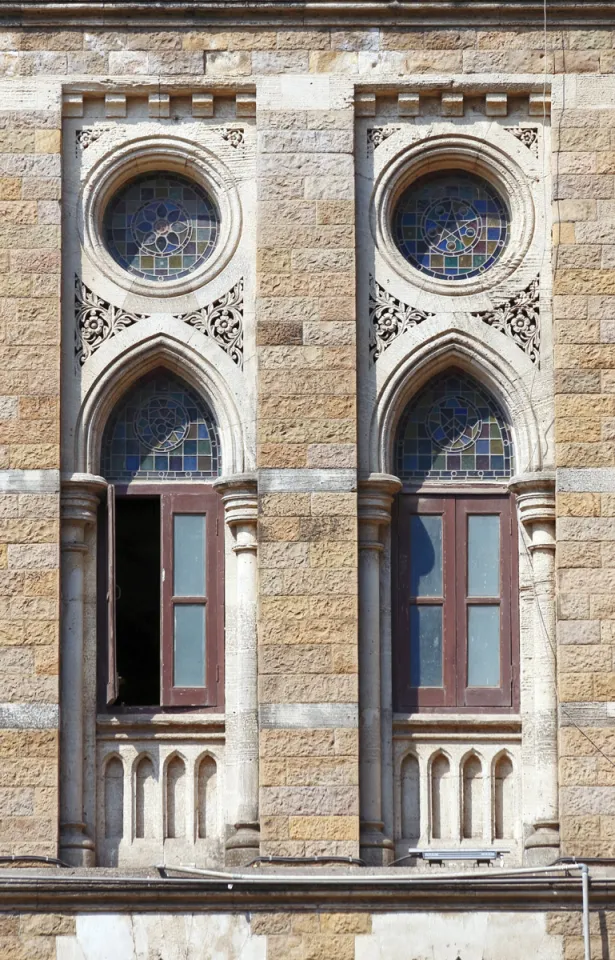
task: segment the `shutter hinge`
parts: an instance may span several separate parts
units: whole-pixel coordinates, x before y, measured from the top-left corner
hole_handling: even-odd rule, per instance
[[[220,535],[219,534],[219,519],[220,518],[216,517],[216,536]]]
[[[216,667],[216,682],[218,682],[219,684],[220,678],[220,668],[218,664]]]

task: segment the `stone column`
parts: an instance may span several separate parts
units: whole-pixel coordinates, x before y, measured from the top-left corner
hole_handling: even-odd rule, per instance
[[[230,478],[223,478],[215,483],[224,503],[226,521],[234,536],[233,550],[236,556],[235,593],[231,618],[232,629],[227,632],[225,696],[226,764],[231,786],[229,793],[229,834],[226,841],[226,863],[235,866],[245,864],[258,855],[260,842],[258,804],[259,779],[258,775],[257,620],[257,484],[253,475],[238,475]]]
[[[394,842],[385,836],[382,812],[381,663],[380,630],[381,608],[380,577],[380,559],[383,549],[380,532],[380,527],[390,523],[393,498],[401,488],[401,482],[395,477],[383,474],[374,474],[359,483],[358,513],[359,529],[359,717],[360,852],[362,857],[369,865],[387,865],[394,857]]]
[[[536,795],[533,831],[525,841],[527,863],[531,865],[548,864],[558,856],[560,847],[558,801],[557,700],[557,680],[555,593],[555,485],[552,474],[535,474],[512,479],[511,488],[516,495],[519,519],[528,537],[528,549],[531,555],[534,602],[533,632],[534,686],[533,722],[535,745],[535,776],[540,788]]]
[[[84,763],[84,700],[83,687],[84,655],[84,623],[85,603],[84,588],[86,544],[86,526],[96,523],[99,498],[106,488],[106,482],[100,477],[77,474],[62,482],[61,497],[61,625],[60,704],[61,727],[60,738],[60,858],[75,866],[95,866],[95,844],[87,834],[84,819],[83,775]]]

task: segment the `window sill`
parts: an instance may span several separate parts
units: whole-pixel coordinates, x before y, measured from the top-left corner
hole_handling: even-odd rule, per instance
[[[187,736],[192,738],[199,735],[210,737],[214,735],[223,736],[225,728],[225,717],[223,713],[187,712],[176,713],[160,712],[138,713],[99,714],[96,721],[97,735],[98,739],[121,739],[132,738],[145,739],[149,738],[162,739]]]
[[[494,714],[483,713],[479,715],[469,715],[465,713],[448,713],[410,714],[394,713],[393,718],[393,734],[419,733],[424,736],[432,732],[439,737],[444,733],[452,737],[466,737],[472,733],[491,734],[500,737],[504,734],[512,734],[517,738],[521,736],[522,722],[520,715],[516,714]]]

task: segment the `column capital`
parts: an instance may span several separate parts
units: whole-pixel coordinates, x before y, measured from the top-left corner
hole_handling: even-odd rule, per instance
[[[529,549],[555,549],[555,522],[556,516],[555,493],[555,479],[554,474],[544,472],[513,477],[509,485],[511,491],[515,493],[520,520],[527,532],[530,539]]]
[[[256,525],[258,514],[257,483],[255,475],[246,473],[222,477],[214,482],[214,487],[220,494],[224,505],[226,523],[232,528],[241,525]]]
[[[391,510],[394,497],[402,489],[402,483],[397,477],[387,474],[373,473],[364,478],[359,480],[358,491],[358,516],[359,524],[386,525],[391,521]]]
[[[89,474],[71,474],[61,478],[61,518],[63,524],[76,525],[85,525],[95,523],[100,498],[107,488],[108,484],[102,477]]]

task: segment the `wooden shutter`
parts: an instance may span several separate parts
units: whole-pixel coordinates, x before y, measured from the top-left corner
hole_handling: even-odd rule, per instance
[[[118,697],[118,685],[116,639],[116,588],[115,565],[115,487],[110,483],[107,488],[107,586],[106,597],[107,619],[107,672],[106,701],[107,705],[114,704]]]
[[[162,550],[161,629],[161,703],[165,706],[219,707],[223,699],[223,677],[222,673],[224,620],[223,601],[223,540],[220,496],[211,488],[201,488],[200,492],[164,492],[161,497]],[[198,515],[205,517],[205,583],[202,591],[193,596],[175,595],[174,584],[174,520],[178,516]],[[175,646],[174,642],[176,610],[183,605],[204,608],[205,628],[205,681],[203,686],[177,685],[175,681]]]

